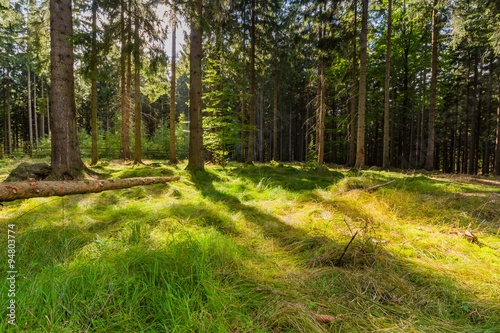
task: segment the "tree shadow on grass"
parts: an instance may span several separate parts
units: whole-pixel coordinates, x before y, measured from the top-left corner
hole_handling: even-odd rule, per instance
[[[376,311],[382,316],[387,316],[387,308],[393,309],[413,322],[428,329],[440,330],[449,327],[481,327],[487,330],[498,326],[500,322],[500,314],[492,305],[490,301],[477,298],[473,293],[459,285],[452,278],[425,266],[420,266],[387,252],[383,246],[375,245],[366,238],[353,243],[342,260],[341,267],[334,267],[349,239],[340,244],[325,236],[314,236],[302,229],[284,222],[280,219],[257,208],[243,203],[237,198],[216,189],[213,183],[221,180],[215,175],[207,173],[202,175],[193,175],[193,181],[204,197],[215,202],[223,202],[230,212],[242,214],[245,221],[258,227],[266,238],[272,239],[287,255],[300,259],[305,270],[312,269],[311,277],[306,279],[311,286],[311,298],[316,299],[318,281],[324,278],[323,274],[341,276],[344,281],[330,292],[341,294],[347,305],[354,297],[360,305],[373,305],[374,302],[386,308],[376,307]],[[359,206],[349,206],[351,213],[360,216],[366,216]],[[358,272],[374,276],[369,278],[372,288],[366,285],[366,276]],[[251,177],[255,183],[260,175]],[[407,312],[416,306],[415,311]],[[442,328],[433,327],[435,324]],[[277,183],[285,181],[280,179]],[[320,273],[314,274],[318,269]]]

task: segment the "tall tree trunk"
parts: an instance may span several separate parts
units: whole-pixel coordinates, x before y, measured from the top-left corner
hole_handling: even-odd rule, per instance
[[[249,123],[250,127],[249,134],[249,139],[248,154],[247,158],[246,163],[252,163],[253,159],[254,144],[254,136],[255,114],[255,41],[256,38],[255,33],[255,0],[251,0],[251,39],[250,62],[250,93],[251,97],[250,102],[250,112]]]
[[[490,172],[490,139],[492,111],[492,105],[491,101],[492,97],[492,73],[491,69],[492,65],[490,60],[490,70],[488,84],[487,111],[486,126],[485,147],[483,161],[482,174],[487,176]]]
[[[325,84],[324,65],[322,60],[320,60],[318,71],[319,72],[318,81],[319,88],[318,89],[319,94],[318,97],[318,105],[317,129],[317,134],[318,142],[317,140],[318,148],[318,156],[317,163],[321,165],[324,163],[325,143],[325,116],[326,112],[325,107]]]
[[[37,105],[36,83],[36,76],[37,75],[33,74],[33,104],[34,124],[34,142],[36,147],[39,138],[38,127]]]
[[[358,116],[357,145],[357,150],[355,168],[360,169],[364,166],[365,162],[365,116],[366,94],[366,77],[367,49],[368,19],[368,0],[362,0],[362,28],[360,38],[360,63],[359,86]]]
[[[130,159],[129,115],[128,116],[127,104],[129,97],[127,94],[126,84],[126,44],[125,17],[126,7],[125,0],[121,0],[120,25],[121,50],[120,57],[120,70],[121,102],[122,124],[122,129],[121,133],[122,139],[122,158],[126,160]]]
[[[274,76],[273,105],[274,105],[273,110],[273,155],[272,159],[277,162],[278,156],[278,132],[277,134],[278,126],[278,89],[278,73],[277,62],[278,64],[277,57],[277,46],[274,51],[274,69],[275,71]]]
[[[189,152],[189,159],[187,169],[194,170],[199,169],[204,170],[204,164],[203,138],[202,115],[202,27],[201,23],[203,12],[203,5],[202,0],[195,0],[196,15],[191,16],[191,31],[190,54],[190,104],[189,108],[190,112],[190,129]]]
[[[134,163],[142,163],[141,136],[141,103],[140,80],[140,49],[139,26],[139,17],[137,5],[135,7],[135,15],[134,44],[134,65],[135,77],[134,75],[135,82],[134,93],[135,101],[134,99],[135,109],[135,146]]]
[[[12,152],[12,142],[11,119],[11,115],[10,111],[11,103],[11,97],[10,78],[9,73],[7,70],[6,94],[6,98],[5,100],[6,102],[4,110],[5,118],[5,132],[4,137],[5,149],[5,153],[8,157]]]
[[[50,94],[49,87],[47,87],[47,104],[46,108],[47,114],[47,118],[48,136],[51,136],[51,132],[50,117],[51,110],[50,109]]]
[[[241,107],[241,123],[242,127],[241,132],[241,162],[245,162],[246,158],[245,153],[245,131],[243,127],[244,127],[245,121],[245,90],[246,92],[245,85],[245,78],[243,73],[242,82],[242,86]]]
[[[430,92],[430,97],[428,127],[428,139],[427,154],[425,168],[427,170],[434,170],[434,159],[435,137],[435,122],[436,100],[437,81],[438,41],[438,29],[437,18],[438,20],[437,5],[439,0],[434,0],[432,14],[432,42],[431,65]]]
[[[494,175],[500,175],[500,82],[499,84],[498,95],[497,99],[498,103],[497,110],[497,117],[496,134],[495,153],[495,160],[494,171]]]
[[[478,69],[478,58],[476,54],[474,63],[473,94],[472,99],[471,132],[471,136],[469,148],[469,159],[468,174],[475,174],[476,147],[476,134],[478,130],[477,116],[478,110],[477,111],[478,105],[477,101]]]
[[[289,146],[289,162],[292,162],[292,109],[293,108],[289,107],[289,138],[288,142]]]
[[[52,168],[51,179],[74,179],[80,176],[85,168],[81,158],[78,142],[77,128],[76,105],[74,91],[73,60],[74,59],[72,46],[70,42],[72,35],[72,5],[71,0],[50,0],[50,36],[51,82],[51,94],[50,98],[52,114],[51,120],[52,136],[51,144],[52,148],[51,159]]]
[[[45,113],[40,115],[41,121],[40,127],[41,129],[41,138],[44,139],[45,137]],[[44,82],[42,78],[41,85],[41,91],[42,99],[44,96]]]
[[[29,135],[30,147],[33,148],[33,132],[32,121],[33,123],[32,117],[31,88],[31,78],[30,67],[28,64],[28,121]]]
[[[175,138],[176,134],[175,131],[176,109],[176,53],[176,27],[177,23],[175,19],[173,23],[172,38],[172,52],[171,75],[171,79],[170,102],[170,139],[169,160],[170,164],[177,164],[178,162],[176,155]]]
[[[352,78],[350,100],[350,146],[349,165],[354,166],[356,155],[356,100],[357,66],[356,54],[357,52],[356,40],[357,30],[357,0],[354,0],[353,36],[352,65],[352,71],[351,76]]]
[[[260,162],[264,164],[264,93],[262,88],[261,87],[260,94],[260,114],[259,125],[259,154]]]
[[[382,169],[390,169],[389,143],[389,131],[390,123],[389,125],[390,113],[390,73],[391,51],[391,39],[392,17],[392,0],[388,0],[388,15],[387,38],[386,67],[385,80],[385,106],[384,110],[383,143],[383,148]]]
[[[97,133],[97,39],[97,30],[97,1],[93,0],[92,5],[92,43],[91,66],[91,119],[92,141],[91,165],[95,165],[98,160]]]

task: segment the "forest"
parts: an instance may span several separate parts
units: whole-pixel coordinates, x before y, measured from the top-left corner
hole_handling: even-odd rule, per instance
[[[75,56],[74,67],[78,135],[82,152],[97,162],[99,150],[106,157],[140,160],[144,154],[177,160],[187,158],[190,138],[190,89],[199,90],[202,100],[196,121],[204,155],[204,160],[218,164],[228,161],[311,161],[360,167],[369,166],[438,170],[451,173],[500,174],[499,110],[500,70],[498,54],[500,50],[499,5],[497,1],[372,1],[217,1],[204,3],[200,13],[184,3],[96,2],[74,2],[74,31],[71,40]],[[50,50],[48,1],[17,1],[2,8],[1,76],[4,154],[49,156],[50,142]],[[192,86],[190,75],[193,48],[200,52],[201,84]],[[186,42],[172,40],[181,24],[185,28]],[[189,27],[197,16],[200,20],[199,36]]]
[[[0,141],[0,276],[0,332],[500,332],[500,19],[499,0],[202,0],[0,0]]]

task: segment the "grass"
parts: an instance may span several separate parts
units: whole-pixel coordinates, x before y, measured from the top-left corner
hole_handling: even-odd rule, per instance
[[[208,167],[206,172],[186,173],[184,165],[172,166],[157,162],[137,166],[102,161],[94,170],[110,173],[112,178],[147,176],[180,175],[182,181],[94,194],[51,198],[36,198],[5,203],[0,212],[0,274],[7,276],[7,224],[15,224],[17,253],[16,329],[6,323],[8,283],[1,284],[0,331],[55,332],[443,332],[500,332],[500,181],[494,178],[372,171],[357,171],[289,165],[282,166],[229,164],[226,168]],[[1,179],[20,161],[0,161]],[[336,315],[339,320],[324,325],[314,317],[318,314]],[[461,235],[468,227],[478,237],[479,243],[471,243]],[[372,192],[360,188],[397,180]],[[337,266],[338,260],[356,231],[357,235]]]

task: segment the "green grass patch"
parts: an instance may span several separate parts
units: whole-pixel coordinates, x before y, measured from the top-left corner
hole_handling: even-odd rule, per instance
[[[185,165],[173,166],[158,162],[142,165],[102,162],[94,169],[113,178],[181,175],[179,182],[59,198],[39,198],[5,203],[0,212],[0,274],[7,277],[7,228],[14,223],[16,234],[16,315],[17,329],[7,324],[8,284],[4,281],[1,286],[0,331],[55,332],[398,332],[500,332],[500,235],[500,179],[461,177],[438,174],[408,174],[380,171],[353,171],[295,164],[250,166],[232,163],[224,168],[210,166],[205,172],[187,173]],[[21,161],[0,161],[0,178],[4,177]],[[327,325],[315,318],[319,314],[333,315],[340,319]],[[477,237],[477,242],[471,243],[463,235],[467,229]],[[369,191],[365,188],[393,180],[391,184]]]

